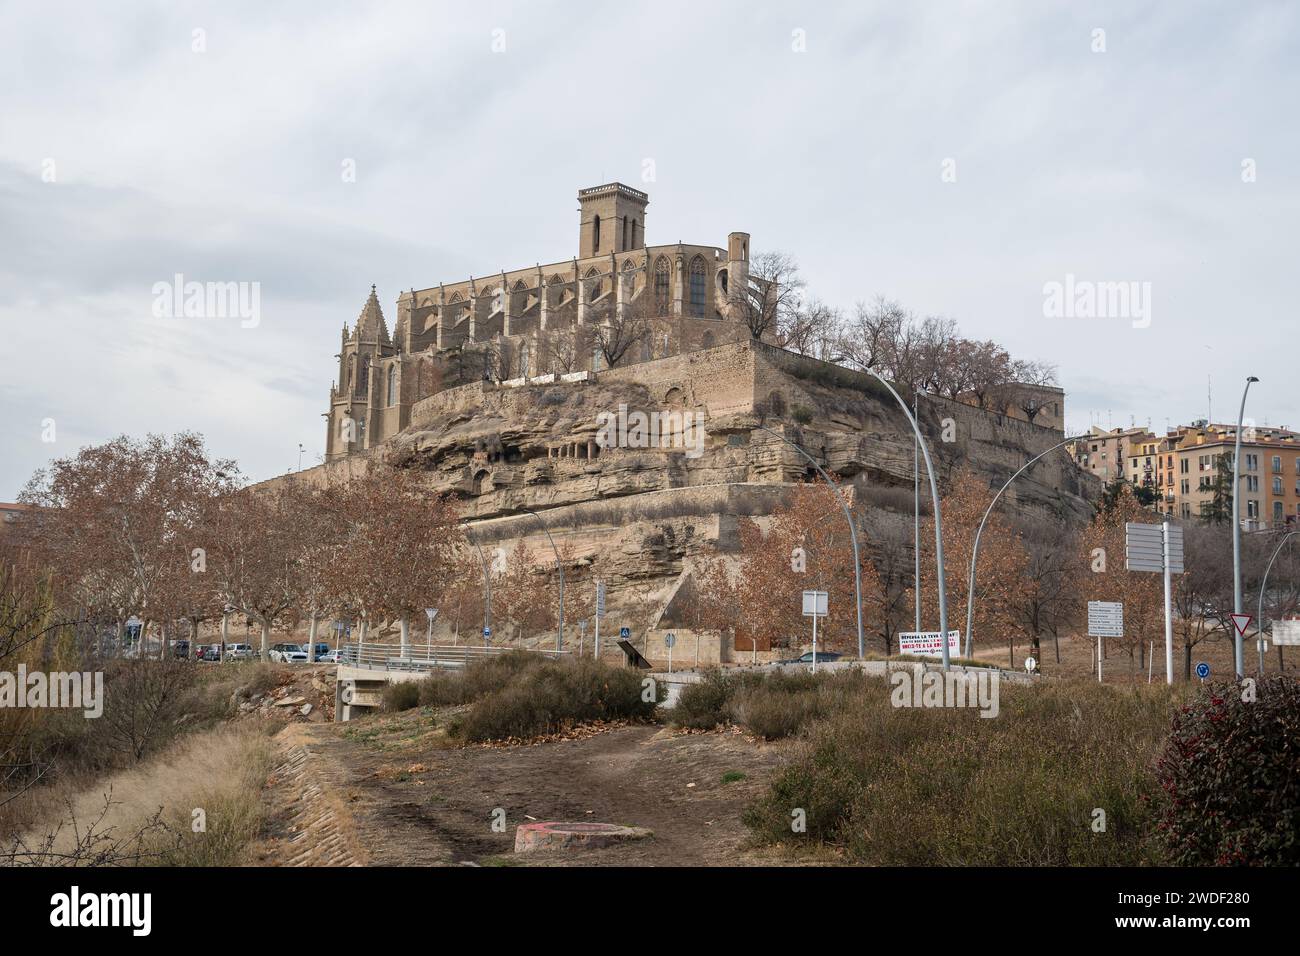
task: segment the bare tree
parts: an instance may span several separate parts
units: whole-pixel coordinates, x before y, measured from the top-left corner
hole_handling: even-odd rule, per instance
[[[617,367],[634,347],[643,346],[650,341],[653,329],[654,312],[651,299],[644,295],[626,302],[620,307],[612,301],[592,308],[589,326],[595,347],[601,352],[606,367]]]
[[[789,315],[800,307],[805,282],[800,274],[796,260],[787,253],[770,251],[753,256],[749,269],[750,288],[744,290],[740,298],[740,317],[749,329],[752,338],[760,339],[769,334],[776,335],[783,326],[789,325]]]

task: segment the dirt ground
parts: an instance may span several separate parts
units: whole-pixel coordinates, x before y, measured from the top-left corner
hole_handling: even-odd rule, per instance
[[[450,747],[425,713],[415,711],[345,724],[295,724],[280,735],[287,757],[264,794],[271,817],[267,833],[250,862],[260,865],[576,865],[589,866],[756,865],[771,861],[771,851],[747,849],[740,811],[761,792],[789,744],[759,742],[738,733],[681,734],[657,725],[624,725],[531,745]],[[653,838],[600,849],[513,853],[516,826],[533,821],[588,821],[627,824],[652,829]],[[492,827],[497,808],[504,811],[504,826]]]

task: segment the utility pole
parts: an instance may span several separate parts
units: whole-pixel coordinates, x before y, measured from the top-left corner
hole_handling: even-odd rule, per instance
[[[1241,474],[1240,466],[1244,410],[1250,385],[1260,380],[1254,376],[1249,376],[1243,391],[1235,437],[1233,464],[1233,512],[1232,517],[1233,529],[1234,614],[1241,615],[1243,611],[1243,603],[1240,554],[1241,536],[1240,502]],[[1235,628],[1235,651],[1234,656],[1236,677],[1240,680],[1244,675],[1243,642],[1241,631]]]

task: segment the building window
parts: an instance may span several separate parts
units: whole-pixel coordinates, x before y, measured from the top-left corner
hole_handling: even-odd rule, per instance
[[[1284,520],[1284,508],[1283,503],[1279,501],[1275,501],[1273,504],[1273,520],[1275,524],[1282,524]]]
[[[1281,474],[1281,456],[1272,456],[1272,472],[1275,474]]]
[[[639,223],[633,218],[631,226],[631,233],[632,241],[631,248],[634,249],[639,248]]]
[[[593,222],[593,254],[598,253],[600,249],[600,244],[601,238],[600,234],[601,228],[601,221],[599,215],[595,215]]]
[[[394,406],[397,402],[397,370],[396,366],[389,366],[387,378],[387,406]]]
[[[622,247],[620,251],[626,251],[629,247],[629,222],[628,217],[624,216],[622,224]]]
[[[706,293],[705,277],[706,269],[703,259],[697,256],[691,263],[689,277],[690,303],[691,314],[700,317],[705,315]]]
[[[669,310],[669,302],[671,293],[670,270],[668,260],[661,256],[658,260],[655,267],[654,290],[656,308],[662,314],[667,314]]]
[[[1252,500],[1248,500],[1247,505],[1247,517],[1253,520],[1259,518],[1259,505],[1258,501]]]
[[[1279,495],[1284,493],[1283,488],[1282,479],[1279,477],[1273,477],[1273,493]]]
[[[1254,454],[1246,454],[1246,466],[1247,470],[1252,471],[1258,470],[1258,456]]]

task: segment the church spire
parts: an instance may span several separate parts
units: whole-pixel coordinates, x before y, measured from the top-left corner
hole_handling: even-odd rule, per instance
[[[388,332],[379,301],[377,297],[376,287],[373,283],[370,293],[357,320],[357,327],[358,338],[363,340],[371,338],[385,344],[390,341]]]

